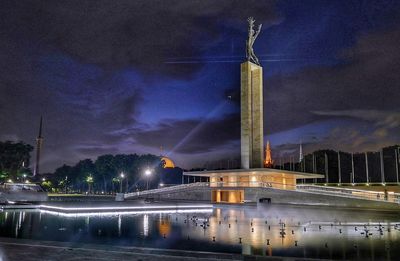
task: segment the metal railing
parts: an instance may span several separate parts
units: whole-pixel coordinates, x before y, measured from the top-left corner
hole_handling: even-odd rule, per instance
[[[207,182],[198,182],[194,183],[184,184],[173,186],[156,189],[147,190],[143,191],[140,191],[129,193],[124,194],[124,198],[128,198],[136,196],[140,196],[158,193],[168,192],[180,190],[193,188],[196,187],[209,187],[209,183]]]
[[[338,196],[360,199],[366,199],[370,200],[387,202],[400,203],[400,193],[387,192],[387,193],[379,191],[372,191],[355,189],[343,188],[338,188],[325,186],[311,185],[297,185],[297,190],[302,191],[317,192],[322,194]]]
[[[226,188],[235,187],[264,188],[287,189],[293,190],[296,189],[296,186],[292,184],[288,184],[276,182],[267,182],[251,181],[248,181],[244,182],[210,182],[210,187],[217,188]]]

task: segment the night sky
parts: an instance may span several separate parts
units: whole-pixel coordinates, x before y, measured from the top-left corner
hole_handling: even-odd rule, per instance
[[[42,171],[51,171],[65,163],[74,165],[79,159],[94,158],[105,153],[147,153],[160,154],[160,147],[180,166],[185,168],[200,167],[206,162],[221,158],[238,157],[240,152],[240,115],[239,111],[240,77],[240,63],[245,60],[245,43],[247,35],[247,17],[252,16],[264,26],[253,48],[264,69],[264,123],[265,139],[270,139],[274,157],[298,155],[298,144],[302,141],[306,153],[319,148],[333,148],[351,152],[373,150],[400,142],[400,1],[345,0],[239,1],[139,0],[119,1],[39,1],[1,0],[0,5],[0,140],[22,140],[33,145],[38,132],[40,115],[44,117],[44,143]]]

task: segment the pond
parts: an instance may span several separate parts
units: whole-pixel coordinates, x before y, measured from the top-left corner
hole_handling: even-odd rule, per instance
[[[218,206],[207,211],[187,210],[183,214],[172,211],[154,211],[147,213],[119,213],[115,215],[85,214],[67,216],[41,210],[5,210],[0,213],[0,236],[5,237],[71,242],[77,245],[81,243],[91,243],[108,245],[131,246],[173,249],[250,254],[268,256],[285,256],[315,258],[346,259],[395,259],[400,253],[400,212],[350,210],[315,207],[298,207],[280,206],[266,207]]]

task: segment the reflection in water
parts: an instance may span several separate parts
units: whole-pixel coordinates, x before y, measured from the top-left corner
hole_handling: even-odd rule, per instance
[[[122,222],[121,215],[118,215],[118,237],[122,236],[121,235],[121,224]]]
[[[169,219],[161,216],[160,217],[158,224],[159,234],[164,237],[169,236],[171,229],[171,224]]]
[[[143,234],[146,238],[148,236],[149,228],[149,218],[147,214],[143,215]]]
[[[262,208],[248,207],[226,207],[214,209],[212,213],[170,213],[166,212],[141,214],[95,215],[88,216],[78,215],[65,216],[36,210],[16,211],[5,211],[0,213],[0,236],[88,243],[108,244],[208,251],[228,252],[269,256],[289,256],[340,259],[354,259],[395,258],[400,252],[395,246],[400,244],[400,217],[398,212],[376,212],[345,210],[336,210],[319,208],[279,207]]]

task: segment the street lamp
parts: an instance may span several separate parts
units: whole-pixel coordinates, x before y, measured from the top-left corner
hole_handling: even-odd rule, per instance
[[[121,172],[120,177],[120,193],[122,193],[122,181],[125,176],[123,172]]]
[[[25,182],[27,176],[28,175],[24,174],[23,175],[24,180],[23,181]]]
[[[148,191],[149,187],[149,180],[150,176],[152,173],[150,169],[146,169],[145,171],[145,175],[147,178],[147,187],[146,185]]]
[[[93,182],[93,178],[91,174],[86,178],[86,182],[88,183],[88,191],[89,189],[88,194],[91,194],[91,189],[92,191],[91,187]]]
[[[65,185],[64,183],[65,189],[65,194],[67,194],[67,189],[68,177],[66,176],[64,181]]]

